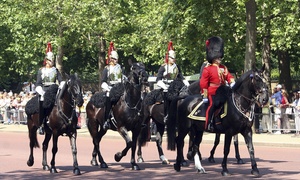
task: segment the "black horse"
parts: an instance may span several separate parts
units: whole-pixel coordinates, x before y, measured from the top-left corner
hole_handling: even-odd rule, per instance
[[[249,71],[242,75],[237,81],[235,85],[232,89],[226,86],[220,86],[215,94],[219,99],[215,104],[226,102],[224,106],[219,107],[226,111],[226,116],[222,117],[223,132],[217,132],[220,133],[224,133],[225,135],[224,157],[222,163],[222,175],[224,176],[228,175],[227,162],[227,158],[229,151],[232,137],[240,132],[244,138],[248,148],[251,160],[252,171],[251,173],[256,176],[259,176],[259,172],[257,166],[254,155],[254,150],[252,140],[252,129],[254,114],[254,108],[256,103],[260,104],[264,104],[268,102],[268,93],[267,86],[263,77],[264,65],[263,68],[259,70],[255,69]],[[180,171],[183,158],[184,137],[192,130],[195,134],[195,139],[193,145],[193,156],[195,160],[195,165],[200,173],[204,173],[205,171],[199,160],[199,154],[197,146],[201,141],[205,127],[205,121],[195,121],[187,117],[196,105],[202,101],[202,97],[199,95],[193,95],[187,97],[181,102],[177,104],[177,108],[171,110],[167,124],[168,144],[168,148],[171,150],[175,150],[175,144],[177,144],[177,156],[174,166],[175,171]],[[178,134],[176,137],[176,126],[177,125]],[[221,117],[219,115],[215,118]]]
[[[144,162],[142,155],[142,146],[146,145],[146,141],[149,137],[150,127],[150,121],[152,118],[152,125],[155,125],[156,130],[155,135],[155,139],[158,152],[159,156],[159,158],[162,162],[162,164],[169,164],[169,160],[165,157],[162,147],[163,136],[165,131],[164,112],[164,101],[162,89],[155,89],[148,93],[145,97],[143,101],[142,111],[143,123],[143,127],[140,135],[138,141],[138,149],[137,154],[138,156],[137,161],[140,162]],[[170,85],[168,89],[167,100],[171,101],[175,98],[178,98],[178,96],[184,85],[184,83],[180,80],[174,80]]]
[[[126,146],[124,150],[115,154],[115,161],[119,162],[127,153],[130,148],[131,150],[131,161],[130,161],[133,170],[140,170],[139,166],[136,163],[135,159],[135,155],[137,139],[141,130],[142,119],[141,118],[141,112],[142,100],[144,95],[143,91],[148,85],[148,74],[145,70],[144,64],[137,62],[139,63],[130,63],[131,67],[130,73],[128,77],[125,81],[114,86],[110,91],[110,95],[112,102],[115,102],[112,108],[113,115],[115,119],[115,128],[112,130],[118,131],[123,138],[124,138],[126,142]],[[93,139],[94,148],[93,150],[91,164],[94,166],[98,166],[98,163],[96,157],[98,154],[98,159],[100,163],[100,168],[108,168],[100,152],[100,141],[107,131],[103,129],[105,106],[104,107],[105,97],[105,93],[95,93],[91,98],[86,107],[87,119],[87,124],[90,134]],[[132,131],[132,141],[131,139],[127,131]],[[112,94],[115,97],[111,97]]]
[[[152,125],[154,124],[156,129],[155,134],[155,140],[159,156],[159,158],[162,162],[162,164],[169,164],[169,160],[165,156],[163,152],[162,145],[162,139],[165,131],[164,112],[163,96],[161,90],[157,89],[158,90],[154,90],[147,94],[143,102],[143,124],[145,125],[141,132],[141,134],[138,142],[138,146],[137,155],[138,155],[137,162],[144,162],[142,155],[142,146],[144,146],[146,141],[149,137],[150,128],[149,123],[152,118]],[[172,100],[178,101],[183,99],[191,95],[199,94],[200,92],[199,80],[192,83],[188,87],[184,86],[183,82],[179,80],[176,80],[171,83],[169,89],[168,87],[168,92],[170,92],[169,98]],[[193,161],[192,153],[194,144],[195,135],[193,131],[189,131],[189,146],[187,156],[189,160]],[[209,162],[213,163],[215,162],[214,158],[214,154],[217,147],[220,141],[220,134],[216,132],[216,135],[213,148],[210,152],[210,157],[208,158]],[[234,138],[234,143],[236,155],[237,163],[242,164],[244,163],[240,156],[238,146],[238,138],[237,134]],[[187,161],[183,160],[182,163],[183,166],[188,166]],[[199,153],[200,158],[202,160],[200,152]],[[199,146],[200,142],[196,145]]]
[[[57,85],[52,85],[46,92],[44,96],[45,98],[43,104],[49,114],[47,114],[47,124],[45,124],[45,137],[42,145],[43,153],[43,159],[42,164],[44,170],[50,170],[51,173],[57,173],[55,165],[55,156],[58,150],[57,144],[59,136],[65,134],[69,137],[72,151],[73,163],[73,173],[76,175],[81,175],[80,171],[78,167],[77,156],[77,151],[76,142],[77,132],[76,128],[78,120],[75,110],[76,106],[81,107],[83,103],[82,89],[81,82],[77,76],[78,75],[71,75],[67,80],[56,99],[56,95],[58,87]],[[40,147],[37,138],[37,130],[40,125],[39,123],[38,106],[38,95],[29,100],[25,107],[25,111],[27,115],[27,124],[29,133],[30,145],[30,155],[26,165],[31,166],[34,164],[33,147]],[[47,152],[49,141],[53,135],[52,159],[51,162],[51,169],[48,165],[47,160]]]

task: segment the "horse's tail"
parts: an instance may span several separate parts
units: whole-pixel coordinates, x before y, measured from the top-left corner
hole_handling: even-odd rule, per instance
[[[169,107],[169,111],[168,118],[166,123],[167,125],[167,129],[168,145],[167,149],[170,150],[177,150],[175,149],[176,139],[176,134],[177,116],[177,105],[178,99],[174,99],[176,100],[172,100]]]
[[[145,146],[147,142],[148,138],[149,140],[150,132],[149,134],[150,130],[150,112],[148,111],[148,107],[145,103],[143,109],[143,114],[142,116],[143,120],[141,130],[138,141],[139,146]]]

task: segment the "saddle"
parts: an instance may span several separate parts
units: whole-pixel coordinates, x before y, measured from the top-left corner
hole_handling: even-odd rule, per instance
[[[212,125],[215,133],[216,132],[220,133],[224,132],[224,130],[222,124],[223,118],[227,116],[227,101],[222,105],[217,108],[214,112],[212,118]],[[208,103],[203,103],[203,101],[200,101],[191,112],[188,116],[188,118],[195,120],[205,121],[206,123],[204,124],[208,124],[207,120],[206,119],[206,111],[209,105]],[[204,128],[207,130],[207,127]]]

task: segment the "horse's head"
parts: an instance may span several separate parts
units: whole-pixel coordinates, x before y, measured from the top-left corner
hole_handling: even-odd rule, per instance
[[[251,72],[253,72],[250,76],[251,80],[253,84],[253,89],[255,92],[256,97],[257,95],[257,100],[260,105],[266,105],[264,104],[268,103],[269,97],[268,87],[266,83],[266,81],[264,77],[263,71],[265,66],[263,64],[263,67],[259,70],[255,69]]]
[[[80,107],[83,105],[84,99],[83,101],[82,89],[81,82],[79,78],[78,78],[76,74],[75,75],[71,75],[67,81],[67,83],[66,81],[68,87],[67,91],[71,94],[73,102],[74,100],[76,104],[79,108]]]
[[[269,98],[268,88],[266,82],[266,81],[263,75],[264,67],[266,66],[264,66],[259,70],[253,67],[253,70],[251,70],[243,74],[237,81],[233,88],[234,91],[238,91],[238,93],[243,95],[246,99],[250,99],[254,100],[261,105],[263,105],[267,103]],[[246,95],[247,93],[248,91],[248,96]]]
[[[130,74],[131,78],[131,80],[129,81],[133,81],[133,83],[140,85],[148,85],[148,78],[149,76],[145,69],[145,67],[143,63],[139,62],[135,63],[132,63],[131,68]]]

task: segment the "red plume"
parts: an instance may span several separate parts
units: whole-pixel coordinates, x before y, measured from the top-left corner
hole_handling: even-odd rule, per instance
[[[208,47],[210,42],[208,41],[210,40],[206,40],[206,47]]]
[[[169,41],[168,48],[166,54],[165,63],[168,63],[168,57],[169,59],[168,55],[170,50],[174,50],[172,41]]]
[[[47,43],[46,54],[49,52],[52,52],[52,49],[51,42],[49,42]],[[44,59],[43,64],[44,67],[46,64],[46,59]]]
[[[52,52],[51,42],[49,42],[47,43],[46,54],[49,52]]]
[[[109,45],[108,53],[106,61],[106,64],[110,63],[109,62],[109,57],[111,53],[111,51],[115,50],[114,45],[114,43],[112,42],[110,42],[110,47]]]

